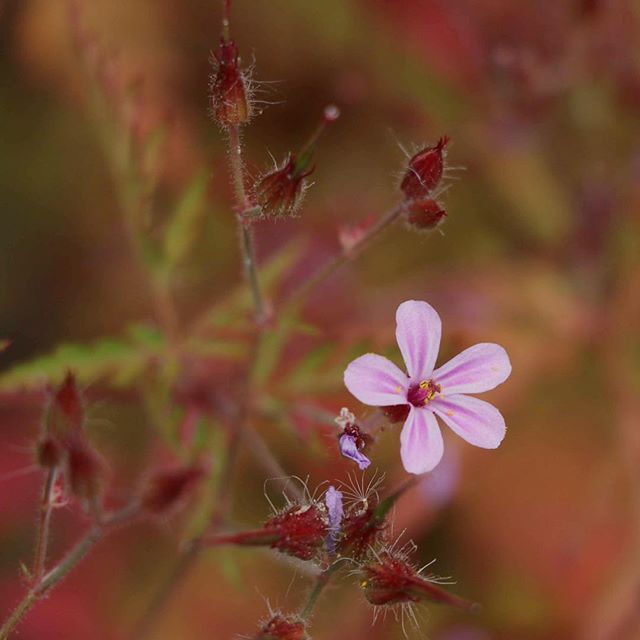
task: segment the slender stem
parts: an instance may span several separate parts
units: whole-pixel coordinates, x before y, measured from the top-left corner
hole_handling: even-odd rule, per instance
[[[49,540],[50,524],[51,520],[53,496],[57,474],[57,470],[55,467],[48,470],[44,483],[38,518],[38,526],[34,558],[32,579],[34,584],[39,583],[45,571],[45,566]]]
[[[250,215],[251,205],[245,188],[244,177],[244,167],[242,159],[242,151],[239,126],[233,125],[228,127],[230,168],[235,194],[235,206],[241,240],[240,244],[245,274],[250,286],[255,307],[258,324],[263,324],[266,318],[266,309],[258,277],[252,229],[252,221]]]
[[[88,532],[68,553],[55,567],[41,577],[31,588],[15,608],[0,629],[0,640],[7,640],[29,610],[64,578],[69,574],[99,540],[110,527],[121,525],[135,518],[139,510],[130,506],[105,518],[102,524],[95,524]]]
[[[318,576],[314,586],[308,597],[306,602],[300,614],[303,619],[308,620],[322,592],[329,582],[332,576],[339,567],[339,563],[334,563],[321,573]]]
[[[348,251],[344,251],[330,260],[309,277],[289,298],[289,304],[295,304],[300,302],[317,286],[323,282],[344,264],[361,252],[373,239],[390,226],[400,217],[405,208],[405,204],[401,203],[381,216]]]

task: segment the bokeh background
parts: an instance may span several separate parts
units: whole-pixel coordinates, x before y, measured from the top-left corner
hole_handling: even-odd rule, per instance
[[[338,103],[343,113],[319,146],[314,184],[298,219],[257,225],[258,258],[265,263],[296,237],[304,241],[282,280],[281,297],[338,250],[338,229],[378,215],[398,200],[398,177],[408,152],[447,133],[452,139],[448,160],[458,171],[443,199],[449,215],[440,233],[418,234],[398,225],[314,292],[304,312],[313,330],[286,349],[270,381],[271,398],[256,425],[289,472],[310,478],[310,485],[345,476],[350,466],[337,455],[329,416],[345,404],[367,416],[341,386],[341,372],[352,353],[385,349],[394,359],[393,319],[397,303],[409,298],[426,299],[440,311],[444,327],[443,358],[480,340],[502,343],[512,356],[513,376],[487,397],[502,409],[510,430],[500,450],[487,453],[447,439],[447,457],[437,473],[405,498],[395,511],[396,529],[417,540],[420,558],[458,583],[451,589],[484,605],[478,616],[431,606],[422,609],[422,636],[435,640],[640,639],[640,8],[630,0],[566,0],[542,3],[506,0],[236,0],[232,27],[246,63],[252,66],[262,110],[245,133],[247,163],[255,175],[305,140],[326,103]],[[199,179],[204,194],[171,285],[183,327],[242,282],[223,137],[208,116],[208,59],[219,38],[220,8],[214,0],[78,0],[74,19],[65,1],[6,0],[0,4],[0,336],[13,342],[0,358],[3,371],[66,343],[93,344],[106,336],[128,336],[136,325],[145,341],[158,316],[147,278],[128,237],[120,134],[131,135],[144,174],[151,174],[149,234],[153,236],[183,192]],[[19,638],[58,640],[125,638],[176,560],[185,522],[179,516],[165,522],[136,525],[107,539],[21,626]],[[268,606],[295,609],[308,583],[304,572],[261,552],[217,550],[203,556],[167,605],[153,637],[159,640],[249,637]],[[0,404],[0,609],[8,611],[23,589],[18,564],[30,560],[40,479],[31,459],[43,404],[42,385],[12,381],[5,376]],[[91,363],[92,353],[72,361],[89,396],[92,434],[112,466],[112,499],[125,497],[157,455],[169,457],[133,384],[118,385]],[[326,593],[314,618],[313,637],[320,640],[403,637],[392,616],[371,627],[372,614],[353,578]],[[235,481],[234,518],[251,527],[268,515],[261,471],[244,451]],[[66,550],[87,523],[71,506],[56,514],[53,554]],[[396,430],[380,437],[373,457],[390,484],[401,479]],[[236,380],[237,365],[227,353],[220,364],[214,358],[197,384],[223,391]],[[50,368],[54,383],[62,364]]]

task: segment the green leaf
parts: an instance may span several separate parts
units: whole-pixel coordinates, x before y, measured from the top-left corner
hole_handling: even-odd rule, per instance
[[[169,268],[176,268],[189,254],[197,238],[205,212],[205,200],[208,177],[206,173],[200,173],[192,182],[186,190],[177,206],[174,214],[166,229],[164,239],[164,250]]]
[[[60,383],[67,371],[72,370],[77,377],[85,383],[104,378],[117,387],[126,386],[143,372],[150,358],[162,352],[164,348],[164,341],[161,335],[154,329],[140,325],[129,328],[128,339],[120,339],[106,338],[90,344],[63,344],[48,354],[15,366],[0,377],[0,391],[8,392],[41,386],[47,383]]]

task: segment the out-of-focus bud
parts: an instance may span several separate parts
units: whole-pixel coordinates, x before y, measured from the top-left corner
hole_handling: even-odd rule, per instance
[[[177,509],[191,493],[204,474],[204,469],[200,466],[189,466],[177,468],[161,470],[150,479],[141,499],[142,508],[153,515],[165,515]]]
[[[423,577],[413,565],[407,559],[404,554],[388,550],[378,554],[377,560],[362,567],[362,578],[360,584],[365,596],[370,603],[377,606],[391,606],[404,603],[413,603],[431,601],[450,605],[469,610],[473,608],[473,604],[446,591],[439,586],[434,578]]]
[[[417,153],[410,159],[408,167],[401,183],[401,188],[408,199],[420,198],[430,195],[440,183],[443,175],[446,150],[450,138],[443,135],[435,146],[426,148]]]
[[[296,616],[285,616],[276,612],[267,622],[263,624],[258,634],[254,636],[254,640],[308,640],[309,638],[306,629],[306,624],[302,619]]]
[[[297,154],[290,154],[282,164],[258,180],[253,190],[253,199],[264,217],[277,217],[294,216],[297,212],[304,196],[308,184],[306,180],[313,172],[314,168],[311,163],[316,144],[327,125],[337,120],[340,114],[339,109],[334,105],[329,105],[324,110],[321,121],[309,140],[301,151]]]
[[[82,437],[70,436],[65,440],[66,458],[66,475],[69,487],[74,496],[91,503],[98,499],[101,493],[105,470],[105,465],[102,459],[98,454]]]
[[[246,79],[239,65],[239,56],[238,49],[234,41],[223,37],[220,42],[220,46],[214,54],[214,70],[211,81],[211,102],[212,114],[219,125],[223,128],[243,124],[249,120],[251,115],[251,103],[248,95]]]
[[[435,229],[443,220],[447,215],[446,211],[442,208],[438,202],[430,198],[421,198],[412,201],[408,204],[405,213],[407,222],[412,229],[419,231],[429,231]]]
[[[63,449],[57,440],[50,436],[46,436],[38,442],[36,449],[36,458],[39,466],[46,469],[51,469],[58,466],[61,462],[63,457]]]
[[[57,388],[54,394],[54,407],[74,429],[79,429],[83,426],[85,413],[84,406],[84,402],[73,373],[69,371],[61,385]]]

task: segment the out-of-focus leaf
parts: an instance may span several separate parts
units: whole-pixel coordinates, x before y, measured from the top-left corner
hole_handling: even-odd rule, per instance
[[[0,377],[0,391],[11,391],[38,386],[50,382],[60,382],[68,370],[72,370],[82,382],[91,382],[100,379],[106,379],[114,385],[118,387],[127,385],[144,370],[150,358],[160,353],[165,346],[161,335],[150,328],[137,325],[129,329],[129,339],[120,339],[106,338],[90,344],[63,344],[50,353],[27,362],[19,364]]]
[[[208,176],[203,173],[196,177],[186,190],[177,206],[174,214],[166,229],[164,240],[164,249],[169,268],[177,266],[186,258],[196,239],[205,210],[204,206]]]

